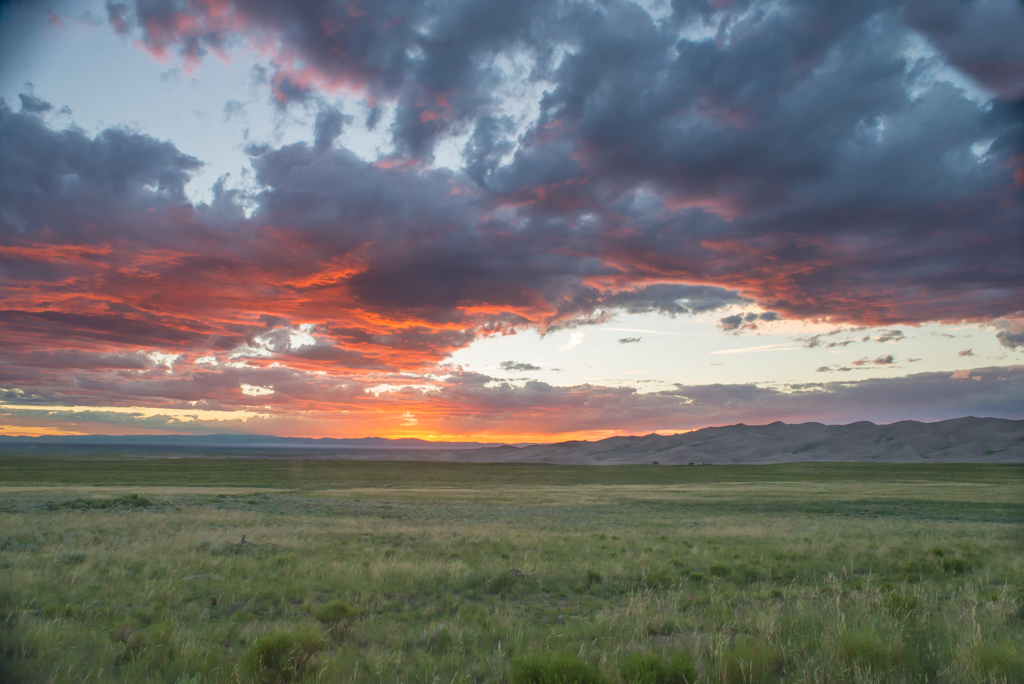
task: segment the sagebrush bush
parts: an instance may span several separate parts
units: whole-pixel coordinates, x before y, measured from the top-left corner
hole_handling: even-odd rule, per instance
[[[632,653],[625,657],[620,667],[620,673],[623,680],[626,684],[694,684],[697,679],[697,672],[691,659],[686,653],[678,653],[670,658],[665,659],[654,654],[646,654]]]
[[[325,641],[322,635],[309,629],[297,632],[282,632],[272,635],[258,638],[246,652],[243,662],[243,670],[250,680],[259,684],[283,684],[296,681],[311,664],[311,658],[325,647]]]
[[[671,587],[679,581],[673,576],[664,570],[658,570],[644,576],[642,583],[645,587],[657,589],[666,589]]]
[[[487,582],[486,589],[487,593],[492,594],[507,594],[517,587],[519,578],[511,574],[501,574]]]
[[[429,632],[422,641],[423,646],[431,653],[447,653],[455,642],[450,633],[445,627],[438,630]]]
[[[1016,684],[1024,682],[1024,658],[1020,651],[1019,645],[1015,646],[1009,639],[1004,638],[996,642],[981,643],[976,647],[975,652],[981,671],[987,676],[993,676],[998,680],[1002,680]]]
[[[314,612],[314,618],[330,630],[343,630],[354,619],[359,616],[360,610],[352,606],[348,603],[339,599],[334,599],[317,608]]]
[[[778,647],[762,641],[749,638],[740,638],[733,641],[722,653],[720,663],[724,684],[776,684],[781,677],[786,663],[785,655]]]
[[[512,684],[608,684],[597,668],[575,657],[567,655],[533,655],[513,662],[510,671]]]
[[[844,659],[848,662],[856,663],[862,667],[870,667],[871,671],[877,673],[887,671],[898,663],[902,649],[902,643],[894,638],[883,639],[874,628],[869,627],[845,633],[840,639],[840,645]]]
[[[719,563],[709,565],[708,572],[714,577],[723,578],[728,576],[731,571],[730,567],[727,565]]]

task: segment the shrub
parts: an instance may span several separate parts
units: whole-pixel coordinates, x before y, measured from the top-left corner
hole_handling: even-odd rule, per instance
[[[453,638],[447,629],[443,628],[428,634],[424,639],[423,643],[427,650],[433,653],[446,653],[451,647],[453,643]]]
[[[511,684],[608,684],[606,680],[595,667],[575,657],[566,655],[535,655],[513,662],[511,669]]]
[[[785,657],[782,651],[778,648],[763,642],[742,638],[735,641],[722,654],[720,663],[725,684],[774,684],[779,680],[785,665]]]
[[[944,571],[958,575],[963,574],[969,570],[969,564],[964,559],[958,558],[943,558],[941,565]]]
[[[487,584],[486,591],[492,594],[505,594],[510,592],[514,589],[518,582],[518,577],[511,574],[502,574],[490,580]]]
[[[757,582],[763,578],[761,571],[758,568],[750,566],[742,566],[740,570],[743,578],[748,582]]]
[[[656,636],[671,636],[676,630],[676,623],[673,621],[662,621],[664,622],[650,624],[647,631],[649,635]]]
[[[360,611],[344,601],[337,599],[330,601],[316,609],[313,616],[329,630],[332,631],[340,626],[343,631],[350,621],[359,615]]]
[[[282,632],[274,635],[258,638],[246,652],[243,665],[244,672],[259,684],[282,684],[297,680],[310,665],[311,657],[324,648],[323,636],[311,631],[303,631],[296,633]]]
[[[58,564],[63,565],[79,565],[85,562],[87,558],[86,554],[82,553],[70,553],[66,554],[61,554],[58,558]]]
[[[586,579],[589,584],[594,584],[601,583],[602,579],[601,573],[595,570],[591,569],[586,572]]]
[[[886,604],[891,613],[895,616],[901,618],[905,618],[910,615],[918,608],[919,600],[915,595],[893,591],[886,597]]]
[[[117,505],[133,508],[142,508],[151,507],[153,504],[151,500],[145,497],[142,497],[136,494],[127,494],[115,500]]]
[[[43,613],[49,618],[54,619],[62,617],[69,618],[77,617],[80,613],[80,609],[78,606],[69,604],[63,605],[56,603],[48,603],[43,609]]]
[[[723,564],[719,563],[714,564],[710,565],[708,570],[710,574],[714,577],[727,577],[730,573],[730,569],[728,565]]]
[[[658,570],[644,576],[642,583],[645,587],[656,589],[664,589],[669,588],[675,584],[676,580],[669,574],[663,570]]]
[[[688,579],[692,582],[699,583],[705,581],[705,578],[703,574],[698,572],[691,572]]]
[[[1002,641],[991,643],[980,643],[976,648],[976,654],[979,665],[986,675],[993,675],[997,678],[1005,678],[1010,682],[1018,682],[1020,677],[1024,676],[1024,651],[1005,637]]]
[[[681,653],[677,654],[667,661],[653,654],[640,654],[634,653],[626,656],[620,667],[620,673],[626,684],[693,684],[697,678],[696,670],[691,660],[687,654]]]
[[[883,640],[873,628],[867,628],[858,631],[845,633],[840,640],[840,644],[843,656],[847,661],[855,661],[861,664],[870,666],[872,671],[876,673],[883,673],[887,671],[899,661],[901,649],[901,643],[891,640]]]

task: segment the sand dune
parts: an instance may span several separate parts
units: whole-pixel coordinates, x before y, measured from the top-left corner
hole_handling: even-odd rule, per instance
[[[793,462],[975,463],[1024,463],[1024,421],[968,417],[933,423],[906,421],[885,425],[864,422],[835,426],[813,423],[791,425],[779,422],[761,426],[736,425],[704,429],[679,435],[659,436],[616,437],[594,442],[578,441],[520,447],[504,446],[452,451],[345,454],[347,458],[460,461],[465,462],[538,462],[558,464],[648,464],[656,461],[660,464],[763,464]]]

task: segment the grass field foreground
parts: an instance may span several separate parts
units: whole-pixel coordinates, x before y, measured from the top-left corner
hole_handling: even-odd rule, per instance
[[[580,467],[218,460],[0,457],[0,682],[513,682],[699,682],[718,683],[801,682],[1024,682],[1024,469],[1012,466],[942,466]]]

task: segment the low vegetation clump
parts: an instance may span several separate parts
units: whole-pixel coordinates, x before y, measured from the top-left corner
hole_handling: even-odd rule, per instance
[[[48,501],[46,505],[48,510],[93,510],[146,508],[151,507],[154,503],[149,499],[133,493],[111,498],[79,498],[58,502]]]
[[[41,684],[50,682],[204,684],[306,683],[604,684],[1021,684],[1024,680],[1024,469],[1017,467],[774,466],[709,468],[507,466],[205,459],[181,466],[179,460],[117,459],[115,469],[97,457],[34,470],[31,462],[12,469],[0,456],[0,476],[6,478],[0,505],[0,683]]]
[[[511,668],[511,684],[607,684],[607,680],[596,667],[572,655],[557,654],[559,655],[534,655],[513,662]]]
[[[282,632],[271,635],[257,638],[247,651],[244,658],[242,670],[247,679],[262,684],[281,684],[297,681],[310,667],[312,658],[324,648],[324,638],[310,629],[296,633]]]
[[[342,635],[347,629],[351,621],[359,615],[360,611],[341,599],[334,599],[319,607],[314,612],[314,616],[327,630],[329,634]]]
[[[690,657],[684,653],[677,653],[670,657],[660,657],[654,654],[644,654],[634,653],[626,656],[620,668],[620,673],[623,681],[627,684],[695,684],[697,680],[697,672]]]
[[[725,646],[719,656],[719,673],[724,684],[770,684],[781,680],[786,664],[786,656],[780,647],[762,640],[742,637]]]

